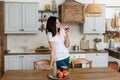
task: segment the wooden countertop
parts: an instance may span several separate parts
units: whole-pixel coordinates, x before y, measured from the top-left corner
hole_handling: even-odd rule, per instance
[[[109,68],[95,68],[89,69],[89,68],[87,69],[83,68],[79,69],[81,68],[76,68],[72,69],[69,69],[69,74],[70,72],[69,78],[66,80],[120,80],[120,73],[119,73],[116,71]],[[53,79],[49,79],[48,76],[49,73],[52,73],[52,71],[48,71],[34,70],[10,70],[6,71],[1,80],[51,80]]]
[[[117,48],[111,48],[113,49],[107,48],[104,50],[111,51],[115,52],[119,54],[120,54],[120,50],[119,52]]]
[[[117,48],[109,49],[111,48],[106,48],[105,50],[109,51],[109,55],[115,58],[120,59],[120,50],[119,52]]]
[[[103,50],[102,51],[98,51],[94,49],[86,49],[82,50],[70,50],[70,52],[69,50],[70,54],[75,54],[73,53],[77,54],[75,53],[81,54],[85,53],[83,54],[96,53],[107,53],[107,51]],[[50,51],[43,51],[41,52],[37,53],[39,52],[29,53],[31,52],[23,53],[7,53],[4,55],[33,55],[44,54],[42,55],[50,54]]]

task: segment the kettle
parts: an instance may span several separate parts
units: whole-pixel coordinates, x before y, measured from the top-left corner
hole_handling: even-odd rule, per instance
[[[79,46],[78,45],[74,45],[76,46],[73,46],[73,50],[79,50]]]

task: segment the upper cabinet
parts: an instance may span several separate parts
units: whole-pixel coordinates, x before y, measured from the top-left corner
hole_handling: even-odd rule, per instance
[[[102,8],[102,16],[98,17],[89,17],[85,16],[85,22],[82,28],[83,28],[83,33],[105,33],[105,5],[102,4],[101,6]]]
[[[86,5],[77,2],[74,0],[66,0],[63,4],[59,5],[59,16],[62,23],[84,23],[84,6]]]
[[[28,3],[12,2],[6,2],[5,5],[5,33],[36,33],[38,30],[38,3]]]

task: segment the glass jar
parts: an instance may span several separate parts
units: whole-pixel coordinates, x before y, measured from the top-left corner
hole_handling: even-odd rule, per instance
[[[56,77],[57,75],[57,71],[56,60],[54,60],[53,63],[53,76]]]

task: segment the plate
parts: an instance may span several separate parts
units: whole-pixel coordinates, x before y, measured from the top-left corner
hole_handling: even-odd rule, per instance
[[[62,78],[54,77],[52,73],[49,73],[48,76],[50,79],[55,80],[65,80],[69,78],[70,76],[69,75],[65,77]]]

